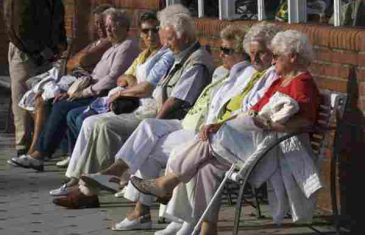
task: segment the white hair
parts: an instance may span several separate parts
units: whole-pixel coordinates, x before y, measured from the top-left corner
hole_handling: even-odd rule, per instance
[[[195,40],[196,38],[196,28],[195,23],[190,14],[189,10],[182,5],[180,4],[175,4],[169,6],[158,12],[158,20],[159,18],[161,28],[172,27],[175,31],[177,35],[178,39],[179,38],[184,34],[191,40]]]
[[[254,25],[253,25],[247,33],[243,41],[243,47],[246,52],[246,53],[250,54],[250,43],[254,41],[258,40],[266,45],[267,48],[270,48],[271,42],[271,41],[274,37],[280,30],[275,24],[265,22],[261,22]]]
[[[292,53],[297,54],[298,58],[298,63],[308,66],[313,59],[314,55],[313,48],[307,36],[299,31],[293,30],[287,30],[279,33],[272,39],[271,45],[272,51],[276,54],[281,54],[288,55]]]
[[[158,16],[159,21],[166,19],[164,18],[168,18],[171,16],[178,14],[185,14],[191,16],[191,14],[189,10],[181,4],[172,4],[174,5],[170,5],[158,12],[157,16]]]
[[[131,22],[130,19],[124,10],[113,8],[109,8],[103,12],[104,17],[106,18],[106,16],[110,16],[112,21],[118,24],[119,26],[124,27],[126,27],[128,31],[129,30]]]

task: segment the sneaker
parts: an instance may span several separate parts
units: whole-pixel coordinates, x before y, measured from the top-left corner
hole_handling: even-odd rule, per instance
[[[56,165],[57,167],[62,168],[66,168],[68,165],[70,161],[70,156],[65,157],[63,160],[57,162]]]
[[[60,187],[56,189],[50,191],[49,194],[52,196],[65,196],[69,194],[70,190],[69,186],[68,188],[66,184],[65,184]]]
[[[21,167],[26,168],[30,168],[34,169],[38,171],[42,171],[44,170],[44,166],[43,161],[37,159],[32,157],[31,156],[26,154],[19,157],[15,157],[11,158],[11,162]]]
[[[151,229],[152,227],[152,223],[150,215],[148,214],[149,215],[140,216],[139,218],[132,220],[128,220],[130,219],[126,218],[122,221],[113,225],[112,228],[113,231],[119,231],[138,230],[142,230]]]
[[[165,229],[161,230],[155,232],[154,235],[174,235],[182,228],[183,224],[184,223],[181,223],[173,221],[174,222],[169,223],[167,227]]]

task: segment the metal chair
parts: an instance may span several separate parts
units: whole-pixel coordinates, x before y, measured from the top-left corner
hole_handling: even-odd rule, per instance
[[[217,190],[197,224],[192,234],[194,234],[198,231],[203,220],[213,203],[219,196],[228,180],[231,180],[241,185],[240,188],[235,210],[235,216],[233,233],[234,235],[238,234],[238,231],[245,189],[248,184],[248,179],[260,161],[273,149],[278,146],[281,142],[294,136],[306,133],[310,134],[311,146],[314,153],[319,158],[323,157],[325,148],[328,147],[329,138],[328,131],[336,131],[336,121],[342,118],[347,98],[347,94],[326,90],[321,91],[322,99],[317,122],[313,128],[309,129],[293,131],[279,138],[275,141],[264,148],[256,151],[252,154],[240,168],[235,164],[232,164]],[[333,214],[336,223],[338,217],[336,191],[336,182],[335,178],[336,174],[336,162],[333,161],[334,166],[331,167],[331,199],[333,207]],[[333,156],[338,160],[336,152]],[[338,226],[336,225],[336,231]]]

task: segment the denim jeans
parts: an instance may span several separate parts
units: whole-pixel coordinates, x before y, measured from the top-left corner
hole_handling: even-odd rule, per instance
[[[82,126],[83,121],[88,117],[97,114],[97,112],[93,110],[90,110],[84,113],[88,106],[83,106],[81,107],[75,108],[68,112],[67,117],[67,121],[68,129],[67,133],[68,141],[68,148],[69,154],[72,154],[73,149],[75,145],[77,138]]]
[[[73,109],[80,107],[85,106],[92,102],[96,98],[83,98],[85,99],[80,99],[72,101],[63,100],[55,103],[52,108],[51,112],[43,129],[39,138],[36,149],[44,156],[51,156],[55,151],[61,142],[66,133],[67,129],[67,114]]]

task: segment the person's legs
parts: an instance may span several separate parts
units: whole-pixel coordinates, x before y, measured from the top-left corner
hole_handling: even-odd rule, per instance
[[[161,170],[165,168],[167,162],[171,152],[175,147],[186,141],[193,139],[195,135],[194,131],[188,130],[180,129],[164,136],[158,140],[153,148],[145,159],[140,166],[138,171],[136,172],[136,176],[145,179],[152,179],[157,178],[160,174]],[[150,205],[153,203],[154,197],[150,195],[141,194],[130,182],[127,186],[126,191],[124,195],[125,198],[132,201],[138,201],[146,205]]]
[[[160,145],[159,140],[170,133],[171,133],[182,128],[179,120],[169,120],[151,119],[147,119],[142,121],[135,130],[130,136],[115,156],[116,160],[117,159],[123,160],[129,167],[132,174],[134,174],[137,170],[141,168],[153,150],[157,145]]]
[[[37,74],[38,66],[34,64],[28,56],[17,48],[11,43],[9,43],[9,51],[8,55],[10,78],[11,76],[11,89],[12,107],[12,111],[14,115],[15,137],[15,143],[17,151],[25,153],[30,145],[31,141],[32,125],[32,120],[28,112],[18,106],[18,104],[22,97],[28,89],[26,83],[27,79]]]
[[[83,172],[86,173],[98,172],[109,167],[114,160],[114,157],[118,150],[122,147],[124,143],[133,132],[140,122],[140,120],[133,114],[129,114],[115,115],[103,118],[96,122],[93,131],[93,135],[94,137],[85,148],[85,158],[88,162],[85,166]]]
[[[49,102],[45,102],[41,96],[39,94],[36,99],[35,107],[34,120],[34,130],[32,138],[32,142],[27,154],[31,154],[36,151],[36,145],[39,139],[40,135],[42,131],[47,118],[49,112],[51,108],[51,104]]]
[[[193,229],[196,223],[200,218],[217,189],[225,173],[229,168],[229,163],[217,161],[215,158],[211,158],[202,166],[194,177],[186,184],[180,183],[174,190],[173,195],[167,206],[165,214],[167,218],[175,221],[179,219],[184,221],[189,224],[190,224],[189,229]],[[220,206],[220,200],[217,199],[206,216],[203,224],[201,228],[201,234],[216,234],[216,223],[218,218],[218,214]]]
[[[87,99],[82,99],[71,101],[64,100],[57,102],[54,104],[51,112],[42,132],[36,147],[37,151],[34,152],[31,156],[34,158],[38,158],[42,159],[43,157],[52,155],[58,146],[62,139],[67,129],[67,122],[66,118],[69,111],[75,108],[89,104],[94,98],[85,98]]]
[[[106,117],[113,116],[115,115],[112,113],[101,114],[92,116],[85,119],[83,123],[79,134],[74,148],[72,152],[71,158],[65,176],[69,178],[79,178],[81,174],[86,173],[94,173],[96,172],[89,171],[90,167],[86,166],[87,158],[89,155],[89,150],[93,144],[91,143],[97,140],[96,139],[98,134],[97,129],[95,129],[95,124],[100,120]]]
[[[82,115],[87,106],[80,106],[82,107],[75,108],[69,111],[67,115],[67,124],[68,128],[67,132],[68,140],[68,146],[69,152],[70,154],[73,150],[74,146],[76,142],[77,137],[79,133],[84,119],[81,118],[83,117]]]

